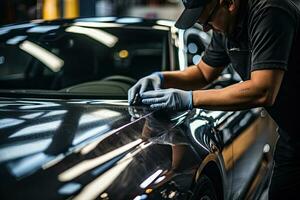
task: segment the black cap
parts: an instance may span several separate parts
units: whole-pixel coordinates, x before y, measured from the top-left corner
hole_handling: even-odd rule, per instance
[[[209,0],[182,0],[185,8],[183,12],[175,24],[176,27],[180,29],[187,29],[194,25],[197,21],[200,16],[203,9]]]

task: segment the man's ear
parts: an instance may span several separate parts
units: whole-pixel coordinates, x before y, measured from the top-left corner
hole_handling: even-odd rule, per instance
[[[237,10],[239,6],[239,1],[241,0],[231,0],[230,2],[229,0],[228,6],[228,10],[231,12],[236,12],[236,10]]]

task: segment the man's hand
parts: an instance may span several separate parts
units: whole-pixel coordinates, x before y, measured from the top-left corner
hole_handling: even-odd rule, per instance
[[[142,102],[144,104],[149,105],[153,109],[164,109],[176,111],[188,110],[193,108],[192,91],[187,91],[176,89],[161,89],[163,90],[148,91],[141,94]]]
[[[140,97],[142,93],[148,90],[157,90],[161,88],[163,80],[163,77],[162,73],[158,72],[156,72],[139,80],[134,86],[129,89],[128,94],[128,101],[131,106],[136,95],[137,94],[139,94]]]

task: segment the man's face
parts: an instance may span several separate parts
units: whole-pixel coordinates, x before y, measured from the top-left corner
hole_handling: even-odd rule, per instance
[[[237,9],[234,4],[236,3],[233,3],[232,5],[225,4],[223,0],[213,0],[208,4],[207,4],[201,14],[201,15],[198,20],[198,23],[202,25],[205,32],[206,31],[213,30],[217,32],[221,32],[227,35],[231,33],[235,22],[236,9]]]

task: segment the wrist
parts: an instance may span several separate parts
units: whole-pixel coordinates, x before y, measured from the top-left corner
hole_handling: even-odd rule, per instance
[[[158,76],[160,80],[160,85],[162,88],[164,81],[164,76],[162,72],[154,72],[153,74]]]
[[[189,102],[188,109],[191,110],[194,108],[193,101],[193,91],[189,91]]]

